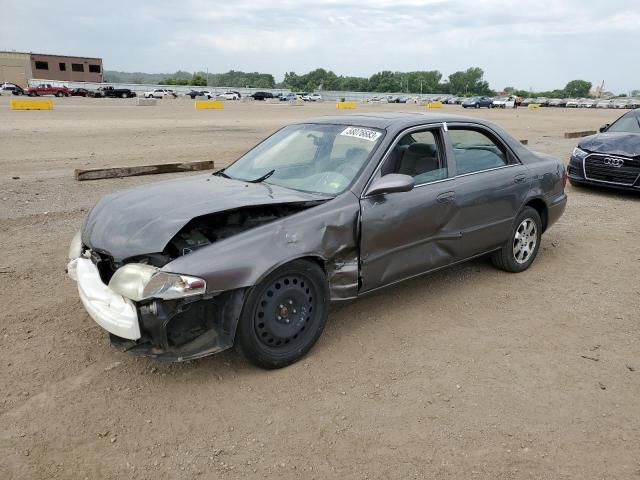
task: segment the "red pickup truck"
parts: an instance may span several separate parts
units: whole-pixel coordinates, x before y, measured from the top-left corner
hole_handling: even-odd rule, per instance
[[[39,84],[39,85],[25,89],[25,94],[31,96],[55,95],[56,97],[69,96],[70,92],[67,87],[59,87],[53,86],[49,84]]]

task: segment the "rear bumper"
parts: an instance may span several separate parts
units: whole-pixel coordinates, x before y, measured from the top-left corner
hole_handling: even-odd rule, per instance
[[[567,196],[564,192],[562,195],[556,198],[548,207],[548,214],[547,229],[557,221],[561,217],[564,212],[566,208],[567,200]]]

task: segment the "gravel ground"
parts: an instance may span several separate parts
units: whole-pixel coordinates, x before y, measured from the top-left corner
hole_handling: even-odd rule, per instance
[[[68,243],[90,207],[106,193],[179,175],[75,182],[73,168],[203,160],[224,166],[263,137],[292,120],[337,112],[332,104],[228,103],[223,111],[196,111],[188,100],[164,100],[154,107],[137,107],[134,100],[55,98],[55,111],[12,112],[7,97],[0,97],[0,363],[0,479],[85,479],[299,478],[614,479],[640,478],[640,349],[638,319],[640,303],[640,196],[568,187],[569,202],[565,216],[544,235],[541,252],[531,269],[519,275],[502,273],[482,259],[392,287],[352,303],[335,305],[323,336],[309,355],[299,363],[279,371],[259,371],[232,351],[193,362],[169,365],[125,355],[111,348],[104,332],[90,320],[80,304],[74,284],[64,273]],[[563,132],[595,129],[623,112],[608,110],[468,110],[463,112],[492,119],[538,150],[566,159],[577,141],[562,139]],[[424,109],[415,105],[362,105],[356,112]],[[446,112],[463,113],[460,107],[449,106]]]

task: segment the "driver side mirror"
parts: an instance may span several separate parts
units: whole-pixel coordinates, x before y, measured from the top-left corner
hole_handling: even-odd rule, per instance
[[[601,133],[606,132],[610,125],[609,123],[603,125],[599,128],[599,132]]]
[[[414,178],[412,176],[401,174],[387,174],[375,180],[366,192],[367,197],[368,196],[378,195],[399,192],[405,192],[410,191],[414,188],[415,182]]]

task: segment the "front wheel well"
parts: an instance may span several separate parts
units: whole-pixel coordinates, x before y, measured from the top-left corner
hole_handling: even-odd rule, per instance
[[[327,276],[327,268],[326,263],[324,259],[318,256],[317,256],[309,255],[311,256],[306,256],[297,258],[291,261],[301,260],[305,260],[309,261],[318,265],[326,276]]]
[[[525,205],[532,208],[536,210],[540,216],[542,224],[542,233],[546,230],[548,223],[548,208],[546,204],[543,200],[539,198],[535,198],[528,201]]]

